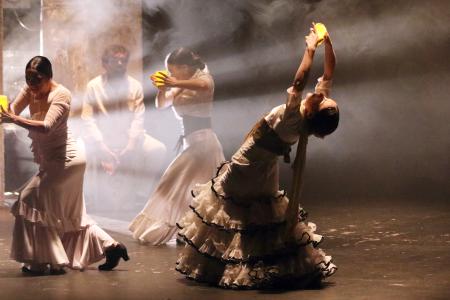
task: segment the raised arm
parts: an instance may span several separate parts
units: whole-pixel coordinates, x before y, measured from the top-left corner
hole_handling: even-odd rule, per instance
[[[196,91],[202,91],[209,90],[211,87],[209,82],[201,78],[197,78],[185,79],[184,80],[175,78],[176,77],[165,75],[167,74],[161,74],[163,77],[164,85],[168,87],[176,87],[182,89],[188,89]]]
[[[172,105],[174,97],[180,93],[182,89],[176,88],[167,88],[164,86],[160,87],[158,87],[158,91],[157,95],[155,99],[155,104],[156,108],[161,109],[166,108]]]
[[[322,76],[323,80],[331,80],[333,76],[336,63],[336,59],[330,36],[329,37],[328,32],[325,36],[325,42],[324,40],[325,48],[324,68],[324,72]]]
[[[196,78],[184,80],[180,80],[173,77],[162,74],[164,75],[164,86],[158,88],[159,90],[155,102],[156,108],[164,108],[172,105],[173,99],[180,93],[185,89],[196,91],[205,91],[213,89],[213,84],[207,80],[200,78]]]
[[[295,75],[294,80],[292,84],[292,91],[289,95],[286,104],[287,108],[293,108],[299,105],[301,100],[301,95],[304,88],[307,82],[308,77],[309,73],[313,60],[317,44],[317,35],[311,27],[309,35],[305,37],[306,47],[301,61],[297,71]]]

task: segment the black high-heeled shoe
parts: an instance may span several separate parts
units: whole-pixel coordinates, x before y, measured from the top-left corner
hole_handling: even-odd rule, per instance
[[[53,268],[51,267],[49,271],[49,274],[52,275],[63,275],[67,273],[65,269],[63,268]]]
[[[116,267],[118,264],[121,258],[125,261],[129,261],[129,258],[126,247],[122,244],[120,243],[116,245],[109,248],[105,250],[106,262],[103,264],[98,266],[99,271],[109,271]]]
[[[25,266],[24,265],[21,269],[22,273],[29,276],[41,276],[45,275],[45,270],[33,270]]]

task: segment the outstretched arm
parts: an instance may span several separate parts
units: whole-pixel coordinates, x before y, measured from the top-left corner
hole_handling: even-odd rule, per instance
[[[329,37],[328,32],[325,37],[325,42],[324,40],[325,48],[324,71],[323,77],[322,75],[323,80],[331,80],[333,76],[334,71],[336,62],[336,58],[335,55],[330,36]]]
[[[49,130],[49,128],[45,126],[45,125],[44,121],[33,120],[22,117],[18,115],[16,115],[11,111],[6,111],[2,108],[0,108],[1,110],[0,114],[3,122],[10,122],[15,124],[28,130],[35,131],[43,133],[47,133]]]
[[[16,107],[14,107],[12,111],[5,111],[2,107],[0,114],[5,121],[11,122],[30,131],[36,131],[42,133],[47,133],[51,131],[60,121],[63,116],[70,110],[71,95],[66,93],[62,94],[59,94],[52,99],[51,104],[45,116],[44,120],[38,120],[28,119],[14,113]],[[19,98],[19,102],[21,101]]]
[[[29,90],[25,87],[24,87],[11,105],[10,110],[5,111],[2,107],[0,113],[2,122],[6,122],[13,123],[26,129],[41,132],[47,132],[43,121],[31,120],[21,117],[20,114],[24,109],[25,107],[29,105],[30,97]]]
[[[312,64],[317,44],[317,36],[313,28],[311,27],[309,35],[305,37],[306,46],[301,62],[297,71],[295,75],[294,80],[292,86],[292,93],[289,94],[286,104],[287,107],[294,107],[298,106],[301,100],[301,95],[307,81],[309,72]]]

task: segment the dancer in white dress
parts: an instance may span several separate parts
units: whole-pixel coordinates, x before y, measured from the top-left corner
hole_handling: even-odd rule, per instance
[[[326,37],[325,50],[324,74],[319,80],[314,93],[310,93],[302,100],[302,93],[316,48],[318,37],[312,28],[310,33],[306,38],[306,47],[303,58],[288,94],[286,104],[275,107],[272,111],[256,124],[230,162],[224,163],[210,182],[196,187],[193,192],[194,197],[189,211],[178,224],[180,229],[179,233],[185,240],[187,244],[178,259],[176,269],[189,278],[227,288],[245,288],[304,287],[317,282],[335,272],[336,267],[321,249],[317,248],[323,237],[315,233],[316,227],[313,223],[305,222],[306,214],[299,206],[299,196],[302,172],[304,165],[308,135],[323,137],[337,129],[339,118],[337,105],[329,96],[331,81],[335,63],[335,57],[330,38]],[[283,155],[288,161],[290,146],[299,141],[294,168],[293,193],[287,197],[279,189],[278,166],[278,156]]]
[[[99,266],[99,270],[110,270],[116,266],[121,258],[128,260],[126,248],[116,241],[93,222],[86,213],[83,195],[83,178],[86,164],[83,150],[79,148],[67,125],[71,102],[71,94],[67,89],[52,79],[52,69],[50,61],[42,56],[36,56],[28,62],[25,73],[27,85],[23,87],[9,111],[1,111],[3,122],[11,122],[28,130],[35,161],[39,166],[39,171],[22,190],[11,211],[15,218],[11,255],[14,260],[24,263],[22,272],[39,275],[44,274],[50,266],[50,273],[59,274],[64,273],[63,267],[81,269],[106,257],[106,263]],[[27,106],[30,110],[31,119],[18,116]]]
[[[183,150],[168,167],[145,207],[131,223],[129,227],[132,232],[134,238],[144,243],[155,245],[164,244],[174,237],[177,231],[176,223],[189,208],[191,193],[194,184],[207,181],[215,172],[218,166],[224,159],[222,148],[215,133],[211,130],[211,116],[214,87],[213,77],[209,74],[206,66],[197,55],[187,48],[180,48],[168,55],[166,62],[170,75],[164,79],[164,86],[160,86],[156,99],[156,107],[161,108],[172,106],[177,116],[181,118],[184,132],[180,139],[183,145]]]

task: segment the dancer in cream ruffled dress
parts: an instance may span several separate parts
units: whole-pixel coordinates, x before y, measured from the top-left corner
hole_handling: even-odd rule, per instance
[[[256,124],[230,162],[224,163],[211,181],[194,189],[191,209],[178,224],[180,229],[179,234],[188,243],[178,259],[176,269],[190,278],[228,288],[305,287],[335,273],[336,267],[331,260],[318,246],[323,237],[315,233],[317,227],[312,223],[306,221],[306,214],[298,205],[308,137],[314,135],[322,138],[337,129],[339,114],[336,102],[329,98],[332,77],[335,64],[335,56],[329,36],[325,36],[325,51],[324,74],[319,78],[314,93],[308,93],[302,101],[302,93],[318,42],[317,34],[312,28],[310,33],[306,38],[306,48],[300,65],[288,94],[286,104],[275,107],[272,111]],[[294,163],[293,190],[289,198],[279,189],[278,156],[282,155],[288,162],[290,147],[298,141],[298,149]]]
[[[14,204],[11,211],[15,218],[12,243],[11,258],[24,264],[22,271],[27,274],[42,275],[49,269],[52,274],[61,274],[65,272],[63,268],[81,269],[106,257],[106,263],[99,266],[99,270],[110,270],[116,267],[121,257],[128,261],[127,249],[115,240],[99,227],[95,223],[86,213],[83,195],[83,181],[86,162],[83,150],[73,138],[67,125],[71,102],[71,94],[67,89],[53,80],[51,63],[46,57],[36,56],[30,60],[26,67],[26,84],[11,106],[11,111],[1,111],[2,121],[11,122],[28,130],[35,161],[39,166],[39,171],[20,192],[19,198]],[[31,119],[18,116],[27,106],[30,110]]]

